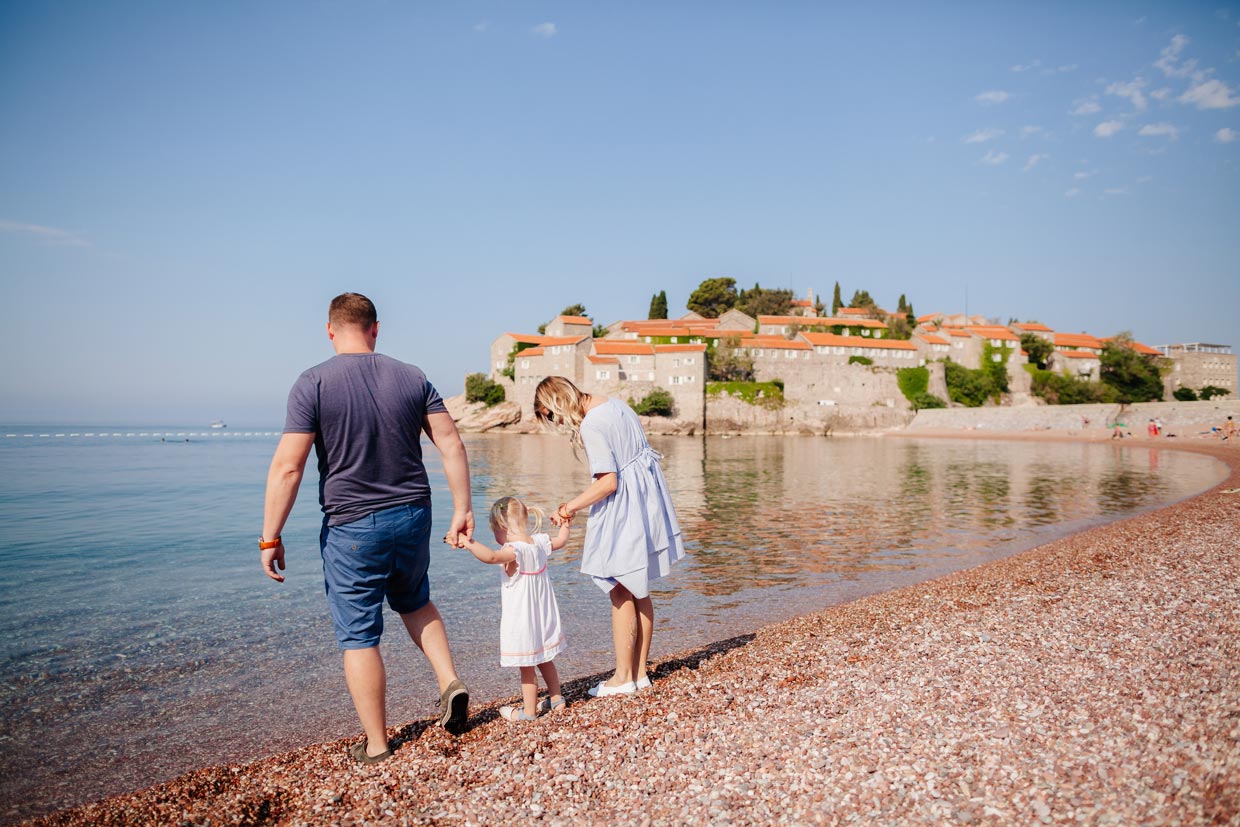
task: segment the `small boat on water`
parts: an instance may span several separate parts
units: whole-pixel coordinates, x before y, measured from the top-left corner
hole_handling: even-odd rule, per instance
[[[211,422],[210,425],[210,429],[223,429],[227,427],[226,423],[223,421],[218,419]]]

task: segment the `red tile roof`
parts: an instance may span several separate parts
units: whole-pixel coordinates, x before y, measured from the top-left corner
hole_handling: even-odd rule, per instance
[[[816,346],[839,346],[857,348],[876,348],[892,350],[917,350],[916,345],[910,341],[900,340],[871,339],[853,336],[845,336],[829,333],[819,333],[803,331],[799,334],[809,343]]]
[[[929,344],[946,345],[950,343],[946,340],[936,335],[929,333],[914,334]]]
[[[925,314],[917,317],[918,323],[935,320],[945,317],[945,314],[941,313],[931,313],[929,314]]]
[[[602,356],[590,355],[586,358],[593,364],[618,364],[619,362],[618,358],[614,356],[608,357]]]
[[[593,321],[587,317],[581,316],[567,316],[561,315],[554,320],[560,322],[567,324],[580,325],[586,325],[593,326]]]
[[[1087,348],[1101,350],[1103,346],[1102,341],[1093,336],[1085,334],[1054,333],[1053,342],[1056,347],[1083,348]]]
[[[541,344],[547,337],[537,334],[527,334],[510,332],[503,334],[512,337],[518,343],[522,343]]]
[[[742,343],[747,348],[781,349],[802,350],[809,350],[810,346],[807,342],[800,340],[789,340],[777,335],[753,335]]]
[[[815,318],[812,324],[827,326],[833,326],[840,325],[856,327],[877,328],[886,329],[887,325],[883,322],[878,320],[866,318],[844,318],[835,317],[831,318]]]
[[[595,355],[653,355],[654,351],[653,346],[647,343],[619,340],[596,339],[593,344]]]
[[[654,350],[656,354],[663,353],[697,352],[705,352],[707,347],[704,343],[687,343],[683,344],[664,344],[654,345]]]
[[[702,335],[701,331],[695,331],[688,327],[680,326],[675,327],[667,326],[659,326],[657,327],[645,326],[629,328],[629,332],[634,332],[637,336],[693,336]]]
[[[542,346],[524,349],[519,355],[524,357],[533,356],[542,356],[545,352]]]
[[[1019,337],[1012,333],[1008,328],[999,326],[968,326],[965,330],[988,339],[997,339],[1007,341],[1019,341]]]
[[[971,338],[971,335],[966,330],[955,327],[944,327],[942,332],[946,333],[951,336],[961,338]]]
[[[1100,355],[1086,351],[1058,351],[1055,355],[1077,359],[1098,359]]]
[[[1041,332],[1054,332],[1052,329],[1045,325],[1033,322],[1025,322],[1023,323],[1013,323],[1011,326],[1024,331]]]

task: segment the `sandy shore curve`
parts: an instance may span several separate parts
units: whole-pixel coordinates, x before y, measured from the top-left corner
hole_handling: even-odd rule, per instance
[[[592,676],[565,685],[570,708],[521,727],[497,718],[498,703],[474,706],[470,730],[458,739],[421,720],[392,730],[399,747],[393,760],[363,768],[347,757],[345,740],[318,744],[244,765],[204,768],[158,786],[38,818],[38,825],[454,825],[532,823],[551,825],[833,824],[1237,824],[1240,814],[1240,448],[1186,441],[1157,448],[1203,452],[1228,463],[1229,479],[1199,496],[932,581],[837,606],[657,662],[654,688],[631,698],[585,699]]]

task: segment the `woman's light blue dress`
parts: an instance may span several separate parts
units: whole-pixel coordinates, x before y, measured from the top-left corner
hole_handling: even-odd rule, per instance
[[[617,491],[590,507],[581,570],[592,577],[603,590],[608,592],[621,583],[637,598],[648,597],[650,581],[669,574],[671,565],[684,555],[683,539],[666,480],[659,463],[661,456],[650,447],[638,418],[628,405],[615,399],[611,399],[586,413],[579,428],[592,475],[617,472]]]

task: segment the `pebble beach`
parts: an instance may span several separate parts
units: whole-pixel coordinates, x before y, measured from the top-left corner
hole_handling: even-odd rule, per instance
[[[325,742],[243,765],[203,768],[158,786],[38,818],[37,825],[474,825],[507,823],[639,825],[688,824],[1240,824],[1240,448],[1185,441],[1173,448],[1212,454],[1231,465],[1229,479],[1197,497],[940,579],[854,601],[655,662],[653,687],[630,698],[587,699],[586,690],[601,674],[565,684],[569,707],[520,726],[499,719],[498,706],[512,699],[474,699],[468,732],[455,738],[425,719],[393,728],[395,757],[376,766],[360,767],[347,756],[348,741]]]

